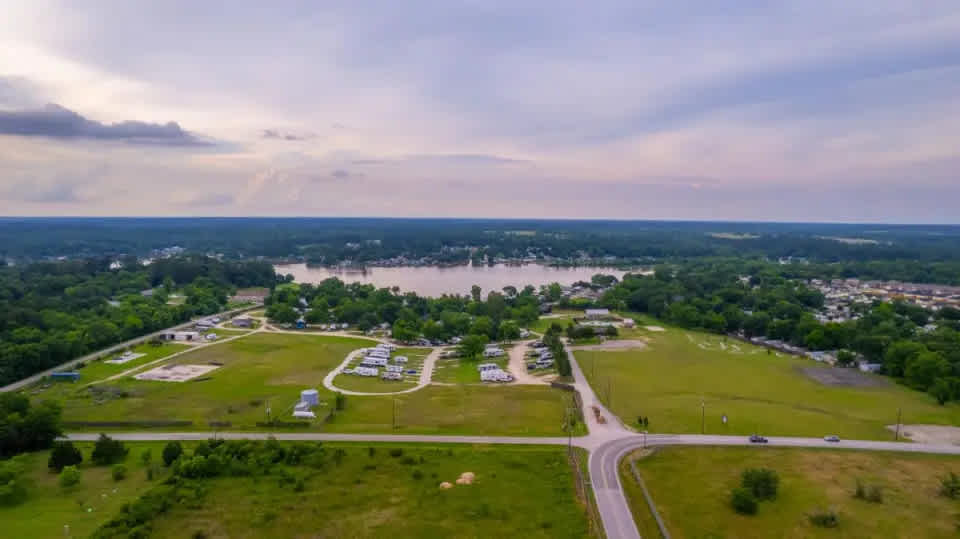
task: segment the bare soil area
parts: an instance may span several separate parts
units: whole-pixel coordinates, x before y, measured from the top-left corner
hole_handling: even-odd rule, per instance
[[[906,424],[900,426],[900,434],[906,438],[919,443],[941,444],[960,445],[960,427],[940,425]],[[896,431],[896,425],[888,425],[887,428],[892,431]]]
[[[641,349],[647,347],[647,342],[644,340],[639,340],[634,339],[630,340],[610,340],[600,344],[576,346],[571,347],[572,350],[597,351],[616,351],[630,349]]]
[[[863,373],[855,369],[818,366],[798,367],[798,370],[808,377],[824,385],[830,386],[847,387],[881,387],[888,384],[888,381],[878,376]]]

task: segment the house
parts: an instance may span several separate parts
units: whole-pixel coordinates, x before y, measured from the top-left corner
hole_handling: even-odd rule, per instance
[[[599,319],[608,317],[610,314],[609,310],[604,308],[600,308],[596,309],[586,309],[585,312],[587,319]]]
[[[199,340],[199,333],[195,331],[176,331],[174,332],[163,333],[161,336],[161,340],[184,341],[192,341]]]
[[[247,328],[252,327],[253,323],[252,319],[248,317],[237,317],[232,320],[232,324],[234,327]]]

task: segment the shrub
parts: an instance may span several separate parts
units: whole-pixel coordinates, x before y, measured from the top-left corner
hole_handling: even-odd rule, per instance
[[[946,497],[953,499],[960,498],[960,478],[953,472],[949,472],[948,475],[944,476],[941,480],[940,494]]]
[[[162,451],[162,457],[165,465],[169,467],[170,465],[180,457],[183,452],[181,444],[175,441],[168,442]]]
[[[74,446],[72,442],[68,441],[58,441],[53,444],[51,453],[48,462],[48,468],[54,471],[59,472],[66,466],[70,465],[75,466],[81,463],[83,459],[81,451]]]
[[[152,461],[152,451],[148,448],[143,451],[140,456],[141,463],[145,466],[149,466]]]
[[[341,411],[345,409],[346,397],[343,393],[337,392],[335,398],[335,408],[337,411]]]
[[[417,460],[410,456],[408,456],[403,458],[400,462],[405,465],[413,465],[417,463]]]
[[[751,515],[756,514],[758,504],[751,491],[745,488],[734,488],[731,493],[731,506],[737,513],[745,515]]]
[[[376,449],[375,448],[371,446],[372,447],[368,447],[368,456],[372,458],[373,457],[374,457],[376,453]]]
[[[25,471],[24,457],[21,455],[0,462],[0,506],[10,506],[18,504],[24,501],[27,497],[27,492],[26,487],[21,478]]]
[[[305,489],[305,482],[303,478],[298,478],[295,482],[294,487],[294,491],[297,492],[303,492]]]
[[[818,510],[807,515],[810,521],[814,526],[826,528],[835,528],[839,525],[838,517],[835,511],[831,510]]]
[[[421,480],[423,477],[423,473],[420,469],[416,469],[412,472],[412,476],[414,480]]]
[[[864,500],[873,503],[883,503],[883,494],[882,487],[875,485],[865,485],[861,480],[857,479],[854,496],[855,498]]]
[[[80,482],[81,476],[79,471],[76,466],[69,465],[71,466],[65,466],[62,470],[59,477],[59,483],[61,487],[66,488],[76,485]]]
[[[109,465],[117,462],[126,457],[128,450],[121,441],[114,440],[105,434],[101,433],[95,445],[90,459],[97,465]]]
[[[775,471],[764,468],[758,469],[746,469],[742,474],[741,487],[748,489],[757,500],[772,500],[776,498],[778,489],[779,479],[778,475]]]
[[[121,464],[115,464],[111,470],[113,481],[118,481],[122,480],[126,477],[127,473],[127,469],[125,465]]]
[[[390,449],[389,453],[391,457],[398,458],[402,456],[404,452],[402,448],[392,448],[394,449]]]

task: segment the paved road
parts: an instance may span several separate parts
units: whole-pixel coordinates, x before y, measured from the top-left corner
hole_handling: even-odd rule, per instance
[[[109,434],[112,438],[125,441],[192,441],[205,440],[215,437],[225,439],[266,439],[272,436],[278,440],[295,441],[383,442],[390,443],[410,442],[415,443],[497,444],[534,445],[566,445],[569,441],[564,437],[460,436],[424,435],[399,435],[356,434],[269,432],[211,432],[122,432]],[[69,433],[64,437],[76,441],[95,441],[100,434],[86,432],[84,433]]]
[[[108,347],[75,359],[33,375],[29,377],[0,388],[0,392],[16,391],[32,384],[53,373],[72,368],[81,362],[88,361],[123,350],[128,347],[143,343],[164,333],[184,329],[194,325],[197,320],[218,317],[226,317],[262,307],[260,306],[252,306],[247,308],[235,309],[194,319],[188,322],[139,337]]]

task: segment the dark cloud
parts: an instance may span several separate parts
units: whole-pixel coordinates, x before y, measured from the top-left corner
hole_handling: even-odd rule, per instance
[[[262,133],[262,138],[269,139],[291,141],[301,141],[316,138],[316,135],[311,133],[300,134],[296,134],[288,132],[284,132],[273,129],[264,129]]]
[[[105,124],[87,119],[75,112],[55,104],[49,104],[40,109],[5,111],[0,111],[0,134],[23,136],[38,136],[69,139],[89,139],[122,141],[141,144],[173,146],[210,146],[210,142],[201,140],[194,135],[184,130],[175,122],[159,124],[136,121],[127,121],[111,124]]]
[[[337,169],[331,172],[330,176],[336,179],[343,180],[353,178],[360,178],[364,176],[362,173],[351,172],[347,170],[343,169]]]

